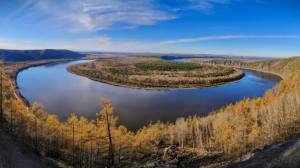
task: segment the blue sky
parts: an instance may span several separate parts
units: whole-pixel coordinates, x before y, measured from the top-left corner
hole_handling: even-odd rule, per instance
[[[300,55],[300,0],[295,0],[0,0],[0,48],[19,49],[65,48],[75,50],[82,50],[126,52],[148,52],[226,54],[250,56],[262,56],[283,57]]]

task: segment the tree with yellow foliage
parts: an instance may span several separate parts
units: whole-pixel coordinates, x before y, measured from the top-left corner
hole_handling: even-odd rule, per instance
[[[225,155],[241,155],[270,143],[287,139],[296,135],[300,132],[300,69],[299,61],[296,63],[293,71],[289,70],[288,66],[275,67],[282,64],[274,63],[257,63],[261,68],[272,70],[279,73],[286,72],[291,72],[291,74],[286,74],[284,80],[274,89],[267,92],[262,98],[245,99],[237,103],[229,105],[205,117],[191,117],[178,119],[176,122],[162,123],[161,122],[151,123],[134,133],[129,131],[123,125],[117,125],[117,118],[113,114],[113,108],[111,102],[107,99],[101,99],[100,104],[102,109],[98,114],[96,120],[90,121],[83,117],[78,118],[74,113],[64,122],[59,120],[57,116],[47,114],[42,105],[35,103],[28,109],[15,95],[13,87],[5,76],[0,75],[0,83],[2,94],[0,92],[1,106],[0,113],[2,112],[4,118],[3,123],[6,123],[9,128],[14,135],[33,145],[38,151],[43,152],[48,156],[55,157],[73,164],[74,167],[110,167],[117,166],[121,167],[127,164],[135,158],[143,158],[149,154],[158,154],[160,146],[173,145],[178,145],[183,148],[179,150],[197,149],[193,151],[207,151],[207,153],[222,153]],[[251,63],[237,63],[231,61],[225,64],[234,65],[256,67]]]
[[[4,112],[3,107],[4,109],[3,104],[4,104],[3,101],[3,85],[4,81],[3,77],[4,75],[3,62],[0,62],[0,120],[2,123],[3,117],[3,110]]]
[[[112,131],[114,128],[115,130],[117,117],[116,118],[113,114],[113,108],[110,100],[103,98],[100,100],[100,104],[102,108],[100,112],[97,115],[97,123],[99,127],[104,127],[106,132],[106,137],[108,140],[108,146],[109,144],[108,153],[108,166],[110,167],[114,166],[114,159],[115,161],[114,152],[114,147],[112,135]]]
[[[68,117],[67,124],[70,131],[69,132],[71,133],[72,141],[71,139],[72,144],[71,142],[72,146],[72,162],[74,166],[75,164],[75,142],[76,144],[75,139],[75,130],[78,124],[78,119],[77,117],[73,112],[69,118]]]
[[[34,124],[35,140],[35,148],[38,149],[39,147],[39,143],[38,141],[40,134],[44,134],[43,133],[43,127],[44,121],[45,121],[47,117],[47,113],[45,111],[44,107],[40,104],[36,102],[34,102],[30,109],[34,115]],[[38,130],[40,127],[40,131]],[[44,135],[41,135],[42,136]]]

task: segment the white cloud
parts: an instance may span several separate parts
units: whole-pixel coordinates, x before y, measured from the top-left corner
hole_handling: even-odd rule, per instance
[[[26,41],[24,40],[20,41],[12,40],[13,39],[0,38],[0,49],[32,49],[33,45],[34,44],[30,41]]]
[[[177,18],[177,13],[175,9],[186,10],[195,10],[207,12],[212,11],[215,4],[226,4],[230,2],[230,0],[182,0],[178,1],[176,5],[161,9],[159,3],[164,4],[164,0],[24,0],[24,4],[21,9],[30,11],[25,16],[41,18],[40,16],[44,17],[42,22],[45,22],[70,31],[95,31],[112,28],[136,27],[144,25],[152,25],[162,21],[169,20]]]
[[[114,26],[123,27],[134,27],[144,25],[151,25],[161,21],[173,19],[176,17],[171,15],[166,12],[156,9],[154,2],[154,0],[132,0],[128,1],[124,0],[27,0],[27,4],[32,8],[32,12],[40,13],[46,16],[51,20],[56,21],[61,27],[69,29],[73,31],[95,31],[110,28]]]
[[[203,11],[207,12],[211,11],[214,7],[215,4],[227,4],[231,1],[229,0],[188,0],[190,3],[190,8]]]
[[[244,39],[300,39],[300,36],[290,35],[226,35],[222,36],[210,36],[204,37],[186,38],[171,40],[167,40],[159,42],[162,44],[168,44],[187,43],[199,42],[208,41],[225,40]]]
[[[42,49],[46,48],[63,49],[68,49],[80,51],[102,51],[125,52],[178,52],[185,53],[191,51],[195,49],[188,47],[188,48],[179,44],[186,43],[191,43],[213,41],[235,40],[248,39],[276,39],[280,40],[285,39],[293,39],[300,40],[300,36],[296,35],[224,35],[222,36],[213,36],[190,38],[185,38],[172,40],[158,41],[154,42],[134,41],[116,41],[106,36],[99,36],[84,38],[74,39],[67,41],[63,40],[47,41],[33,42],[20,39],[0,39],[0,48],[11,49]],[[202,48],[200,43],[199,46],[193,53],[197,53],[205,52],[209,53],[209,51]]]
[[[179,44],[184,43],[190,43],[199,42],[232,40],[253,39],[276,39],[279,41],[283,39],[295,39],[300,40],[300,36],[294,35],[225,35],[223,36],[212,36],[192,38],[188,38],[172,40],[160,41],[155,42],[133,41],[128,41],[124,42],[116,41],[105,36],[101,36],[89,38],[82,38],[75,41],[59,44],[60,47],[75,50],[103,51],[124,52],[151,52],[170,53],[174,52],[181,53],[215,53],[215,51],[209,50],[200,46],[202,45],[200,43],[198,48],[191,47],[187,47]],[[217,53],[222,54],[222,50]],[[223,54],[229,53],[227,51]]]
[[[250,44],[243,47],[234,45],[225,48],[211,47],[204,47],[200,44],[197,44],[197,47],[193,47],[188,45],[179,45],[182,43],[202,42],[204,43],[208,41],[232,40],[249,39],[277,39],[278,43],[284,43],[283,39],[291,39],[300,40],[300,36],[294,35],[285,36],[283,35],[237,35],[229,35],[225,36],[215,36],[205,37],[191,38],[172,40],[152,42],[136,41],[128,41],[124,42],[120,41],[115,41],[110,38],[105,36],[101,36],[86,38],[75,39],[67,41],[47,41],[33,42],[20,39],[6,39],[0,38],[0,48],[9,49],[42,49],[46,48],[61,49],[69,49],[79,51],[101,51],[124,52],[142,52],[165,53],[183,53],[187,54],[198,53],[238,55],[275,56],[284,56],[299,55],[299,49],[292,49],[288,51],[284,50],[279,47],[273,50],[266,43],[264,47],[254,50],[253,51],[251,47],[247,47],[252,44]]]
[[[18,39],[0,38],[0,49],[18,49],[22,50],[31,49],[44,49],[48,48],[53,49],[67,49],[79,51],[101,51],[124,52],[158,52],[163,51],[164,45],[157,43],[150,43],[138,41],[128,41],[124,42],[114,41],[108,37],[104,36],[95,36],[97,37],[84,38],[74,39],[66,41],[65,40],[45,41],[29,41],[22,39]]]
[[[65,42],[59,46],[63,48],[72,49],[72,50],[93,51],[104,51],[123,52],[150,52],[150,51],[154,52],[158,52],[163,50],[163,45],[159,43],[151,43],[136,41],[116,42],[107,37],[103,36],[97,36],[99,37],[86,38],[82,38],[78,40],[75,42]]]

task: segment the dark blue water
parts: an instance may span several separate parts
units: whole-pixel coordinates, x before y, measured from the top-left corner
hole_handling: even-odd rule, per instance
[[[184,117],[192,115],[196,115],[203,116],[227,104],[236,102],[246,97],[254,97],[262,96],[266,91],[274,86],[279,79],[273,75],[249,71],[245,71],[245,77],[238,81],[214,87],[194,89],[162,90],[148,90],[125,88],[101,83],[79,76],[69,73],[66,69],[69,65],[84,62],[82,61],[74,61],[72,62],[46,65],[30,68],[20,72],[17,78],[17,82],[20,89],[21,94],[30,102],[38,101],[44,105],[48,113],[55,114],[64,120],[73,112],[91,119],[95,118],[96,114],[100,110],[99,101],[100,97],[105,97],[111,99],[115,110],[115,114],[119,117],[119,123],[126,125],[130,129],[135,130],[152,121],[173,121],[180,117]]]

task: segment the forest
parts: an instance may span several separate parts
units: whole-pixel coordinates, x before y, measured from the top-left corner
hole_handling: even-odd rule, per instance
[[[60,121],[57,116],[47,113],[41,104],[35,103],[28,108],[17,95],[10,78],[6,76],[3,63],[1,66],[0,86],[1,92],[0,97],[1,101],[0,118],[11,134],[20,139],[44,156],[62,160],[75,167],[138,167],[152,160],[158,160],[162,164],[167,163],[179,165],[192,164],[183,161],[186,157],[195,158],[199,165],[206,164],[205,158],[211,158],[212,160],[237,158],[249,152],[262,148],[266,145],[285,140],[299,135],[300,131],[300,57],[254,62],[228,61],[207,61],[206,64],[215,64],[223,66],[246,68],[275,73],[283,78],[276,87],[266,92],[263,97],[242,100],[235,104],[231,104],[204,117],[191,116],[186,118],[179,118],[174,122],[164,123],[160,122],[152,123],[135,132],[131,132],[124,126],[118,124],[118,118],[114,115],[113,105],[108,99],[102,98],[99,102],[102,108],[93,120],[89,120],[83,117],[72,114],[67,121]]]

